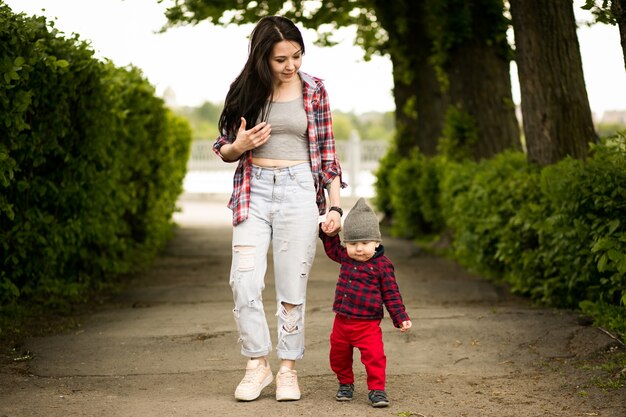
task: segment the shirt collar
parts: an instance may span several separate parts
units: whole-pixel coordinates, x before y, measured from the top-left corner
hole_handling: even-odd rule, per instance
[[[377,247],[375,252],[371,259],[373,259],[384,255],[384,246],[381,244]]]

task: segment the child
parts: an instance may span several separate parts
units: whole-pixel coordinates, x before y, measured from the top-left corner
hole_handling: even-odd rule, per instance
[[[320,226],[320,237],[329,258],[341,264],[340,273],[336,288],[333,310],[336,314],[330,338],[330,364],[339,381],[339,389],[336,395],[336,401],[352,401],[354,391],[353,356],[353,348],[359,348],[361,355],[361,360],[366,368],[369,399],[373,407],[387,407],[389,403],[385,390],[386,357],[384,351],[380,323],[383,316],[383,303],[388,311],[395,327],[404,332],[411,328],[411,322],[403,304],[395,278],[393,264],[384,254],[377,216],[361,197],[346,217],[344,224],[344,240],[346,247],[342,246],[337,232],[332,232],[328,235],[323,225]]]

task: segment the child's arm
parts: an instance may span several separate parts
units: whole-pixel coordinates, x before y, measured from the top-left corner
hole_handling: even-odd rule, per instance
[[[384,304],[389,313],[395,327],[399,328],[403,332],[409,329],[412,325],[409,317],[406,311],[395,277],[394,267],[390,262],[386,262],[381,265],[380,271],[381,277],[381,292]]]
[[[336,262],[341,263],[343,258],[347,255],[346,249],[341,244],[340,239],[338,234],[334,234],[333,236],[329,236],[324,232],[321,224],[320,223],[319,236],[323,243],[324,248],[327,255],[330,259]]]

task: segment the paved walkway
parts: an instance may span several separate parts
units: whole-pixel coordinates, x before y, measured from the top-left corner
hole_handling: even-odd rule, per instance
[[[239,354],[228,281],[230,258],[230,212],[224,207],[226,196],[185,197],[180,201],[183,211],[175,216],[181,227],[163,255],[158,258],[152,269],[135,277],[130,288],[85,321],[79,329],[67,333],[29,340],[26,345],[34,358],[0,372],[0,417],[137,416],[451,416],[604,416],[625,417],[626,407],[623,390],[605,393],[587,382],[592,375],[580,369],[579,362],[611,347],[612,340],[597,329],[578,325],[576,316],[565,312],[536,308],[465,272],[451,261],[414,252],[406,241],[385,238],[386,252],[395,263],[397,276],[414,328],[407,334],[400,334],[387,319],[382,322],[388,363],[388,391],[392,404],[388,409],[372,409],[367,402],[363,367],[356,359],[357,391],[355,400],[345,405],[333,400],[337,382],[328,365],[328,336],[332,321],[331,305],[338,266],[326,258],[320,245],[310,280],[307,303],[307,353],[297,366],[304,398],[299,402],[276,403],[271,384],[256,402],[236,403],[232,391],[242,376],[244,361]],[[273,287],[269,278],[265,294],[267,315],[274,325]],[[278,360],[272,355],[271,363],[276,371]]]

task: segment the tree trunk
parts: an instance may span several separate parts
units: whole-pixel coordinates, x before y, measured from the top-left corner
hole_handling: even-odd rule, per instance
[[[517,55],[517,61],[521,91],[522,113],[528,160],[543,166],[555,163],[567,156],[582,159],[588,154],[588,142],[597,140],[593,124],[584,78],[573,9],[572,0],[554,0],[543,2],[540,7],[534,2],[522,0],[510,0],[510,7],[513,23]]]
[[[451,117],[444,129],[446,133],[446,149],[442,151],[461,158],[470,157],[476,160],[487,158],[508,149],[521,149],[519,126],[512,97],[509,62],[512,54],[506,38],[509,21],[504,17],[504,0],[428,0],[427,5],[426,29],[433,39],[433,46],[431,60],[436,67],[436,71],[445,86],[445,92],[449,98],[450,109],[458,109],[461,113],[448,113]]]
[[[626,0],[613,0],[611,4],[611,11],[616,20],[619,29],[620,35],[620,40],[623,52],[624,63],[626,69]]]
[[[374,4],[376,15],[389,36],[388,49],[393,66],[394,87],[393,92],[396,105],[396,143],[401,155],[407,155],[410,150],[416,147],[425,155],[432,156],[436,154],[437,144],[441,134],[448,99],[442,93],[433,68],[429,61],[432,42],[425,30],[423,7],[422,2],[414,2],[406,0],[389,2],[384,0],[376,0]]]
[[[451,51],[450,64],[448,71],[448,75],[450,82],[450,95],[452,104],[459,107],[473,117],[476,123],[479,137],[477,142],[471,150],[474,161],[491,157],[507,149],[521,150],[520,132],[519,125],[515,113],[515,106],[512,98],[509,63],[504,57],[499,57],[493,49],[478,41],[465,42],[458,50]]]

